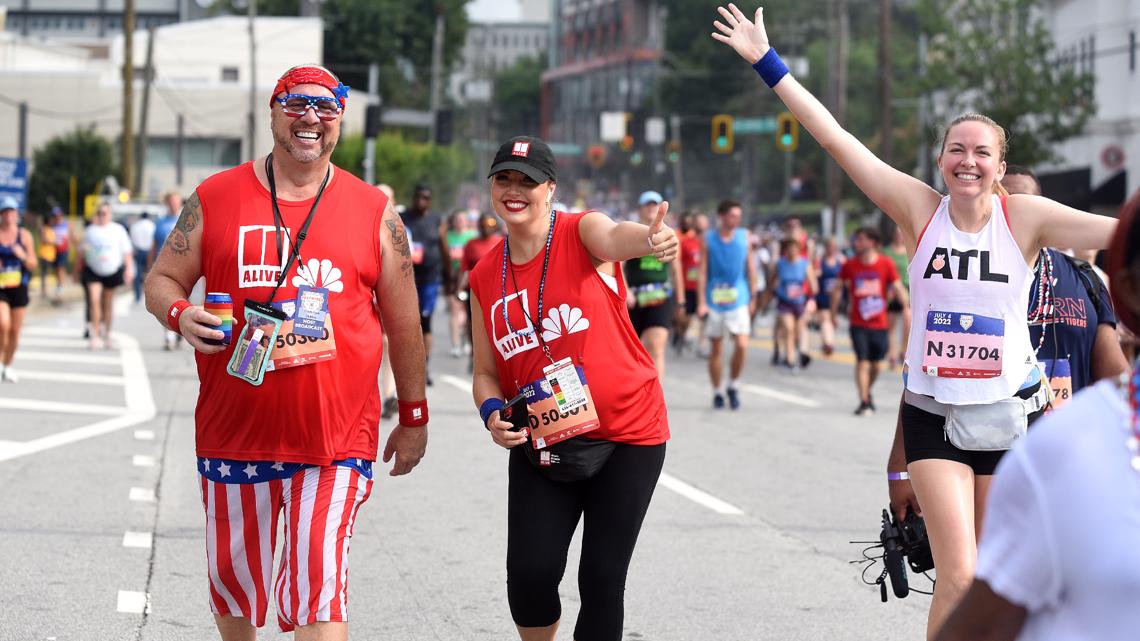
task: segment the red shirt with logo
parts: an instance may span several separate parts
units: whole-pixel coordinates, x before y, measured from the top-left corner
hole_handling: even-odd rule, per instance
[[[694,232],[689,232],[680,236],[680,243],[681,263],[685,290],[697,290],[701,264],[701,237]]]
[[[525,264],[508,266],[505,297],[502,280],[504,250],[501,241],[471,272],[470,280],[496,360],[502,394],[508,398],[515,396],[523,386],[543,378],[543,369],[551,364],[541,348],[538,333],[546,341],[555,362],[570,356],[576,366],[581,366],[601,424],[587,437],[639,445],[655,445],[667,441],[670,435],[663,393],[654,364],[633,329],[626,308],[626,286],[620,269],[616,269],[617,292],[609,287],[598,272],[579,235],[579,224],[584,214],[557,213],[543,297],[543,318],[538,318],[538,294],[545,253],[541,252]],[[510,330],[502,317],[505,304]],[[537,325],[536,331],[520,333]]]
[[[884,330],[888,328],[887,304],[887,293],[892,284],[899,279],[898,271],[891,259],[879,253],[873,262],[867,265],[859,256],[845,262],[840,271],[840,279],[847,284],[850,303],[850,326]]]
[[[195,415],[197,456],[245,460],[267,460],[325,465],[344,458],[376,459],[381,405],[376,381],[381,358],[381,324],[372,302],[380,274],[380,224],[387,200],[383,193],[335,167],[301,249],[302,265],[294,261],[274,300],[279,302],[296,299],[299,284],[329,289],[327,326],[333,326],[336,356],[331,360],[266,372],[261,386],[255,386],[229,375],[225,368],[237,341],[220,354],[195,354],[201,383]],[[202,268],[208,292],[228,292],[233,300],[235,340],[244,326],[244,304],[247,298],[264,303],[272,291],[285,260],[291,255],[286,237],[295,238],[310,210],[313,200],[297,202],[277,199],[284,221],[281,246],[277,245],[270,193],[256,178],[250,162],[210,177],[196,189],[202,208]]]

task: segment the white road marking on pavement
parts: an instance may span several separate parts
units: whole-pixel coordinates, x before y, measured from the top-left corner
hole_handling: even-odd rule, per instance
[[[149,614],[150,610],[149,594],[143,592],[119,590],[117,600],[117,611],[121,613],[141,614],[145,612]]]
[[[731,515],[743,515],[743,511],[736,507],[686,483],[662,471],[658,484],[720,514]]]
[[[89,414],[115,416],[121,415],[128,409],[125,407],[40,400],[7,398],[0,398],[0,409],[9,410],[18,410],[70,414]]]
[[[791,394],[766,387],[750,384],[742,384],[741,387],[745,390],[763,396],[808,408],[817,408],[821,407],[820,403]]]
[[[129,491],[129,500],[143,502],[153,502],[157,499],[153,489],[147,488],[132,487]]]
[[[69,349],[86,349],[87,343],[76,332],[74,338],[56,338],[24,337],[20,339],[20,347],[52,348]]]
[[[132,465],[139,467],[153,467],[155,464],[155,459],[153,456],[143,455],[134,455],[132,458]]]
[[[133,436],[136,440],[154,440],[155,436],[155,432],[152,430],[147,430],[142,429],[134,431]]]
[[[141,351],[136,340],[127,334],[113,333],[114,339],[119,343],[123,375],[126,382],[125,390],[126,413],[85,426],[46,436],[24,443],[0,443],[0,462],[73,443],[137,425],[151,420],[155,417],[156,411],[150,385]]]
[[[132,548],[141,548],[148,549],[152,547],[153,535],[151,532],[138,532],[126,531],[122,543],[123,547]]]
[[[81,327],[68,325],[69,326],[53,327],[38,325],[28,325],[23,328],[21,334],[23,337],[34,336],[67,337],[75,338],[81,341],[83,332]]]
[[[472,382],[452,375],[443,374],[439,376],[440,380],[469,393],[472,391]]]
[[[80,354],[70,353],[21,351],[17,351],[16,360],[19,363],[30,361],[55,362],[70,364],[120,365],[120,356],[112,355]]]
[[[720,514],[733,515],[742,515],[743,511],[736,507],[694,487],[668,474],[663,472],[659,479],[659,485],[675,492],[691,500]],[[471,382],[455,376],[443,374],[439,377],[442,381],[467,392],[471,391]]]
[[[114,317],[122,317],[128,315],[133,304],[133,292],[122,292],[114,299],[112,312]]]
[[[109,385],[120,386],[125,385],[125,379],[120,376],[70,373],[20,369],[17,373],[22,380],[31,380],[72,383]]]

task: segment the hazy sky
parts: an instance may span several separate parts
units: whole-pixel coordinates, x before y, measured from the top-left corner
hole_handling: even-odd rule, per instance
[[[521,13],[517,0],[474,0],[467,5],[467,14],[472,21],[482,22],[489,21],[508,21],[520,19]]]

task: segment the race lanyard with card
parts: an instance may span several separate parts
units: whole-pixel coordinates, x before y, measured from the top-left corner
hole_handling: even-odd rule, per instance
[[[286,262],[283,255],[278,258],[283,264],[276,283],[267,300],[262,303],[246,299],[244,309],[245,325],[227,367],[228,374],[260,386],[271,360],[270,356],[288,314],[273,304],[275,296],[287,277],[294,261],[300,260],[300,252],[331,174],[331,167],[326,174],[315,197],[309,213],[297,234],[296,241],[287,237],[292,250]],[[272,166],[272,153],[265,160],[265,169],[270,190],[276,235],[276,247],[281,248],[281,236],[284,218],[280,211],[277,198],[275,179]]]
[[[328,308],[329,291],[325,288],[317,288],[302,284],[298,289],[295,312],[293,333],[312,338],[319,338],[323,337]]]
[[[531,440],[534,448],[540,450],[559,442],[593,431],[599,427],[600,423],[583,370],[580,366],[575,366],[569,357],[543,368],[544,377],[522,387],[521,391],[527,400]]]
[[[284,312],[286,317],[272,351],[267,371],[273,371],[335,359],[337,354],[333,324],[331,315],[326,314],[321,335],[317,337],[306,336],[295,332],[295,322],[299,305],[295,299],[273,303],[274,307]]]
[[[726,284],[720,284],[713,287],[711,297],[713,304],[721,306],[728,306],[736,304],[738,297],[738,293],[737,289],[734,285]]]
[[[1073,393],[1072,372],[1070,359],[1042,359],[1045,367],[1045,373],[1053,396],[1052,405],[1055,410],[1071,399]]]
[[[994,378],[1000,376],[1002,372],[1004,333],[1004,320],[975,314],[932,310],[928,312],[924,337],[922,369],[927,375],[945,378]]]

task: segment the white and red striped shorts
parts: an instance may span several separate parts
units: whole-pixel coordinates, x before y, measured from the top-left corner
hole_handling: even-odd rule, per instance
[[[246,462],[199,459],[203,499],[206,515],[206,536],[211,608],[215,614],[247,618],[258,627],[264,626],[280,515],[285,514],[284,538],[274,592],[280,629],[286,631],[315,622],[347,622],[347,558],[356,514],[371,492],[372,481],[355,466],[336,464],[322,467],[262,462]],[[234,482],[218,479],[217,468],[224,468],[226,477],[233,466]],[[274,468],[263,470],[260,475],[279,477],[253,483],[259,467]]]

